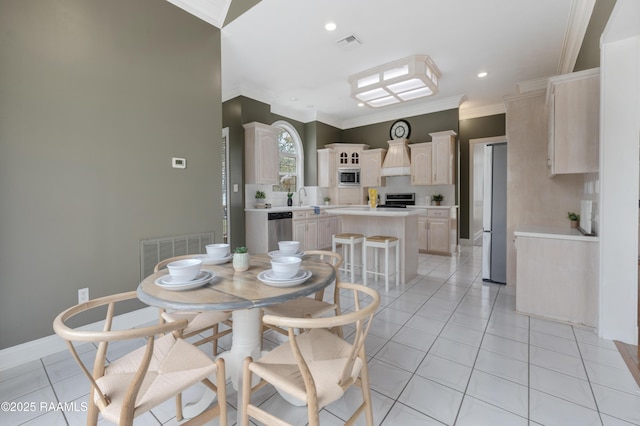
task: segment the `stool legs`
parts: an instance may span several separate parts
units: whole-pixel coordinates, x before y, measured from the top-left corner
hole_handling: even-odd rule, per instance
[[[337,245],[340,244],[342,248],[343,266],[340,270],[350,273],[351,282],[354,282],[355,268],[355,245],[363,243],[364,236],[360,234],[349,234],[349,236],[343,235],[334,235],[332,238],[332,251],[337,252]],[[350,246],[348,251],[345,247],[346,244]]]
[[[367,247],[365,242],[363,242],[362,249],[362,263],[363,261],[362,269],[363,285],[367,287]]]
[[[391,248],[395,248],[395,269],[394,274],[397,287],[400,285],[400,278],[401,274],[400,267],[400,245],[398,239],[390,237],[372,237],[370,241],[365,238],[362,251],[363,267],[363,285],[367,285],[367,278],[369,273],[374,273],[375,281],[379,281],[379,275],[385,275],[385,290],[389,292],[390,258],[390,252]],[[367,261],[367,252],[369,247],[374,248],[374,269],[369,271]],[[378,249],[384,249],[384,273],[380,272],[380,262]]]

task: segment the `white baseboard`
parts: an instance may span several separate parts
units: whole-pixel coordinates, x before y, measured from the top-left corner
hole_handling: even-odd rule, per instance
[[[55,334],[49,336],[4,349],[0,351],[0,371],[8,369],[67,349],[65,341]],[[123,329],[132,328],[158,320],[158,308],[148,307],[116,316],[113,321],[113,329]],[[83,330],[101,330],[104,320],[79,328]]]

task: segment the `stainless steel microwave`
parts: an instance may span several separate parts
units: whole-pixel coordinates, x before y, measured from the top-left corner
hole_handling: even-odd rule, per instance
[[[338,171],[338,186],[360,186],[360,168],[339,168]]]

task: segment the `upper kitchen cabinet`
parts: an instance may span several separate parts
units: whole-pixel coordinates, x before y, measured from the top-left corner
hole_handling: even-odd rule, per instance
[[[362,151],[369,148],[369,145],[361,144],[339,143],[335,143],[324,146],[327,148],[334,149],[336,153],[337,168],[360,168],[362,163],[361,157],[362,155]]]
[[[454,174],[455,140],[456,133],[451,130],[439,132],[431,133],[432,141],[432,185],[449,184],[455,184]]]
[[[317,149],[317,162],[318,186],[332,188],[337,185],[336,178],[337,180],[337,167],[336,152],[332,149]]]
[[[600,79],[599,68],[554,77],[549,79],[547,91],[547,104],[549,116],[548,165],[550,175],[560,174],[583,173],[597,172],[599,168],[599,131]]]
[[[279,163],[278,136],[281,129],[257,122],[252,122],[243,126],[245,129],[245,184],[279,184]]]
[[[449,130],[440,132],[430,133],[432,138],[432,142],[413,144],[409,145],[411,152],[411,181],[412,185],[432,185],[455,184],[454,174],[455,146],[455,138],[456,132]]]
[[[385,178],[381,176],[381,170],[384,158],[387,151],[386,149],[378,148],[379,149],[364,150],[361,155],[362,163],[360,181],[362,187],[377,187],[385,185]]]
[[[411,164],[410,168],[411,172],[411,185],[432,185],[432,142],[427,142],[425,143],[409,144],[411,151]]]

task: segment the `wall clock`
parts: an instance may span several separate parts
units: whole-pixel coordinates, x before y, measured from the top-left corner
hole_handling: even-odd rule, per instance
[[[408,139],[410,134],[411,130],[410,124],[405,120],[396,120],[392,125],[390,129],[390,135],[391,139],[398,139],[403,138]]]

